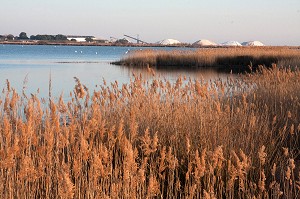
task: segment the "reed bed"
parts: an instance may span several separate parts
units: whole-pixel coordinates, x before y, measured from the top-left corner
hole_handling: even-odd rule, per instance
[[[296,48],[282,47],[233,47],[229,48],[204,48],[200,49],[179,51],[177,50],[172,51],[154,50],[139,50],[131,52],[119,61],[113,63],[113,64],[130,66],[141,67],[173,68],[206,68],[204,67],[216,68],[222,70],[233,70],[241,72],[249,69],[249,65],[255,68],[251,69],[257,69],[259,65],[264,65],[267,67],[271,67],[273,63],[282,66],[291,66],[295,67],[300,65],[300,50]]]
[[[100,89],[90,92],[77,78],[71,101],[65,102],[61,97],[57,100],[40,100],[36,95],[26,96],[25,92],[19,95],[7,82],[7,87],[3,91],[0,103],[0,198],[186,198],[299,198],[300,184],[299,178],[300,114],[300,71],[274,67],[271,69],[261,68],[259,73],[245,75],[224,81],[205,82],[201,80],[187,80],[180,78],[174,83],[158,79],[146,81],[139,75],[134,76],[129,84],[120,85],[116,82],[109,85],[104,82]]]

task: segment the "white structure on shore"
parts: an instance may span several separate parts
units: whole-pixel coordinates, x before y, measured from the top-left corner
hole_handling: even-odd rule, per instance
[[[242,46],[239,42],[235,41],[228,41],[221,44],[223,46]]]
[[[243,42],[242,45],[245,46],[265,46],[262,42],[258,41],[249,41],[247,42]]]
[[[67,35],[67,38],[70,42],[72,40],[76,40],[78,42],[86,42],[86,38],[91,38],[92,39],[96,37],[92,36],[81,36]]]
[[[193,43],[193,45],[198,46],[204,46],[202,47],[209,46],[217,46],[218,44],[209,40],[204,39],[200,39],[202,40],[199,40]]]
[[[182,43],[181,42],[177,40],[173,39],[165,39],[161,41],[156,42],[158,43],[156,44],[167,45],[174,45]]]

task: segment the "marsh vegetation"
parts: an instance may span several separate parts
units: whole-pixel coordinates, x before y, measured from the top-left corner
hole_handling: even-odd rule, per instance
[[[223,48],[203,48],[192,50],[179,51],[177,50],[172,51],[156,50],[137,50],[129,53],[120,60],[112,63],[112,64],[140,67],[170,68],[168,69],[177,68],[181,68],[185,69],[190,68],[212,68],[224,71],[242,72],[256,70],[260,64],[270,68],[274,64],[280,66],[300,66],[300,49],[289,47],[225,47]],[[248,67],[252,65],[252,69]]]
[[[116,82],[108,85],[104,82],[98,90],[90,91],[77,79],[70,101],[66,102],[60,97],[57,101],[52,98],[41,100],[34,94],[27,96],[25,92],[18,94],[7,81],[7,86],[3,91],[0,102],[0,198],[7,198],[298,198],[300,189],[299,173],[300,123],[300,71],[296,69],[279,68],[274,66],[270,69],[261,68],[259,72],[224,81],[205,82],[201,80],[192,80],[180,78],[174,83],[158,79],[146,81],[139,75],[134,76],[129,84],[120,85]]]

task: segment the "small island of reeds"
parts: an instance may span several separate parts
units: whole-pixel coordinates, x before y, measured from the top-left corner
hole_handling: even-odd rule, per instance
[[[221,48],[205,48],[186,50],[138,50],[130,52],[120,60],[112,63],[118,65],[122,65],[136,67],[154,67],[158,69],[162,68],[165,69],[188,69],[211,68],[223,71],[243,72],[257,69],[259,65],[263,65],[267,67],[271,67],[273,63],[279,66],[300,66],[300,49],[295,47],[223,47]]]

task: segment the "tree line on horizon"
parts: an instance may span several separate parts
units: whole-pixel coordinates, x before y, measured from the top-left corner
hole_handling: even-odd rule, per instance
[[[48,41],[68,41],[67,36],[62,34],[53,35],[43,34],[32,35],[29,37],[28,37],[26,32],[22,32],[18,35],[20,36],[15,36],[12,34],[4,35],[0,35],[0,40],[4,41],[23,40],[31,40]],[[115,43],[122,44],[128,44],[129,42],[127,39],[123,38],[124,39],[119,39],[115,41]],[[90,42],[94,41],[92,37],[86,37],[86,42]],[[69,41],[76,41],[76,39],[72,39]]]
[[[60,34],[54,35],[40,34],[34,35],[30,35],[32,36],[28,37],[26,32],[22,32],[18,35],[20,36],[15,36],[12,34],[4,35],[0,35],[0,40],[6,40],[10,41],[15,40],[39,40],[56,41],[66,41],[68,36]]]

